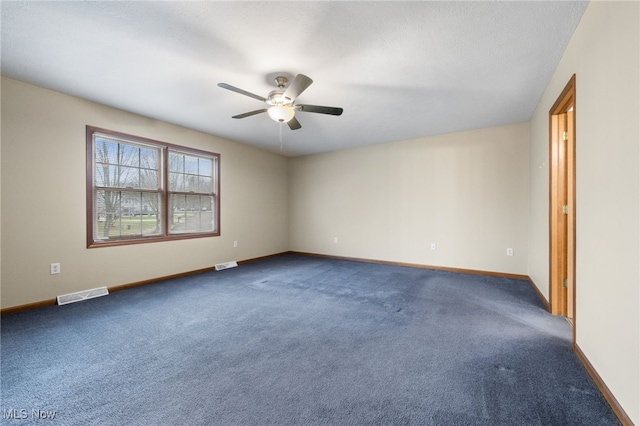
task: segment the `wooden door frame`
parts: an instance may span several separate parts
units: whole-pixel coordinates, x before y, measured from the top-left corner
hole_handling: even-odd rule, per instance
[[[573,339],[575,345],[575,296],[576,282],[575,277],[576,243],[575,229],[576,219],[576,203],[575,190],[576,184],[575,159],[576,77],[574,73],[549,112],[549,148],[550,152],[549,165],[549,213],[550,235],[549,239],[550,253],[549,307],[552,314],[567,316],[573,325],[574,334]],[[565,198],[568,208],[566,219],[567,233],[562,232],[563,223],[565,214],[563,210]],[[562,134],[566,129],[568,137],[563,138]],[[567,257],[565,262],[563,250],[567,250]],[[567,278],[567,289],[565,290],[563,282]],[[566,123],[562,122],[566,116]]]

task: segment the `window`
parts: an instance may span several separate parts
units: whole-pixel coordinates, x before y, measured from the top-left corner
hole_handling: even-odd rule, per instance
[[[212,153],[87,126],[87,247],[97,247],[177,239],[216,236],[220,235],[219,204],[219,154]]]

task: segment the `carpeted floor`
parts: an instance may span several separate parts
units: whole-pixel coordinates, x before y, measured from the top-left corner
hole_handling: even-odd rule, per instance
[[[618,425],[616,417],[571,350],[571,329],[564,319],[548,314],[527,282],[523,281],[293,255],[286,255],[218,272],[206,273],[114,293],[106,297],[2,317],[1,330],[2,424],[121,425]],[[37,418],[55,413],[54,419]]]

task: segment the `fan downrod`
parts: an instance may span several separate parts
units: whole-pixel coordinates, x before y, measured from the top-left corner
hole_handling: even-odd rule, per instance
[[[292,104],[293,100],[288,98],[284,96],[285,91],[285,87],[288,82],[288,78],[284,76],[277,76],[274,80],[278,87],[278,88],[273,90],[268,94],[266,102],[270,105],[286,105],[288,106]]]

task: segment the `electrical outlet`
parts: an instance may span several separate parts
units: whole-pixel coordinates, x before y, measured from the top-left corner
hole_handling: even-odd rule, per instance
[[[430,248],[431,246],[431,250],[436,250],[436,243],[432,242]]]
[[[50,266],[50,274],[52,275],[56,274],[60,274],[61,270],[60,267],[60,263],[51,263]]]
[[[334,244],[337,244],[338,242],[338,237],[334,237]]]
[[[512,256],[514,255],[514,251],[513,248],[508,248],[506,249],[507,255],[508,256]]]
[[[233,242],[233,247],[236,248],[238,247],[238,242],[236,241]]]

